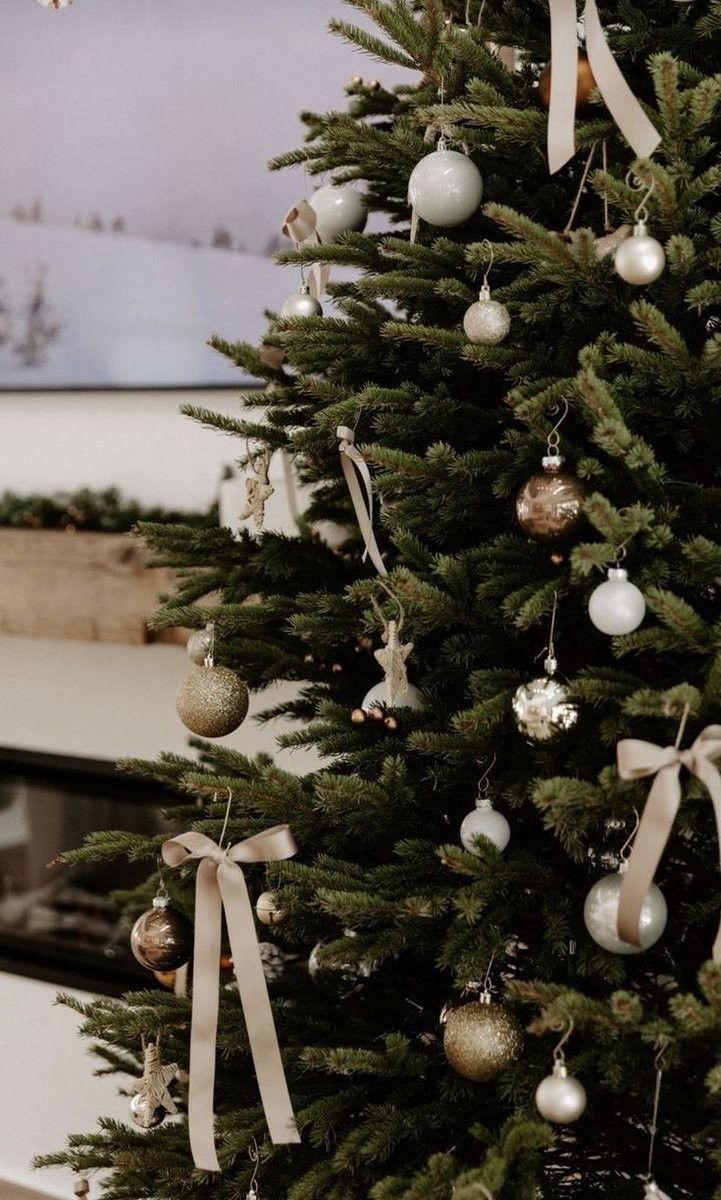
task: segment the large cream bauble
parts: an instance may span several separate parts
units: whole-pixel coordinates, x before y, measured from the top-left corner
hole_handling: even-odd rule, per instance
[[[441,148],[422,158],[413,170],[409,180],[408,196],[409,202],[419,217],[434,226],[452,227],[467,221],[477,210],[483,196],[483,182],[480,172],[471,159],[460,152]]]
[[[343,233],[351,231],[362,232],[367,220],[367,209],[364,199],[358,190],[350,184],[327,185],[320,188],[313,194],[309,202],[316,214],[318,235],[323,243],[333,242]]]
[[[617,926],[621,887],[623,878],[621,872],[604,876],[595,883],[588,893],[584,907],[584,920],[589,933],[596,943],[609,952],[621,955],[635,955],[655,944],[663,934],[667,920],[667,906],[664,896],[656,884],[652,883],[643,904],[639,924],[641,946],[637,947],[622,940],[618,934]]]
[[[280,315],[284,318],[303,317],[301,318],[320,316],[324,314],[320,303],[311,293],[307,284],[301,284],[299,290],[288,297],[282,305]]]
[[[632,236],[623,241],[615,253],[614,262],[615,271],[628,283],[637,286],[647,285],[655,281],[663,272],[666,262],[664,247],[655,239],[649,236],[644,222],[638,222],[634,228]]]
[[[641,625],[646,611],[645,599],[639,588],[629,581],[627,571],[622,568],[611,568],[608,572],[608,578],[595,589],[589,598],[589,615],[592,622],[601,632],[611,636],[618,636],[631,633]]]
[[[542,1080],[535,1093],[535,1103],[540,1114],[547,1120],[559,1124],[569,1124],[578,1120],[585,1110],[587,1102],[586,1091],[578,1079],[568,1073],[566,1066],[560,1061],[554,1064],[553,1073]]]

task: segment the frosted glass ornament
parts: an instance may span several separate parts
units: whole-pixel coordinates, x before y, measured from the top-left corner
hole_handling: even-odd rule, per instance
[[[349,183],[341,185],[327,185],[320,188],[312,195],[309,202],[316,214],[318,235],[323,243],[333,242],[342,234],[349,231],[361,232],[365,227],[368,215],[365,200],[359,191]]]
[[[610,952],[621,955],[636,955],[649,948],[657,942],[665,930],[668,912],[664,896],[656,884],[652,883],[642,906],[639,927],[641,946],[637,947],[622,940],[618,935],[617,926],[620,897],[623,876],[621,872],[604,876],[595,883],[588,893],[584,907],[584,920],[589,933],[596,943]]]
[[[487,798],[478,801],[476,807],[464,817],[460,830],[460,839],[465,849],[471,853],[478,853],[478,847],[474,841],[475,837],[481,835],[493,843],[499,851],[503,851],[508,845],[511,835],[511,827],[503,814],[495,810]]]
[[[323,312],[322,306],[316,298],[310,294],[310,288],[304,283],[299,286],[298,292],[294,293],[287,298],[282,306],[280,315],[285,318],[322,316]]]
[[[608,578],[595,589],[589,599],[589,615],[592,622],[601,632],[611,636],[619,636],[633,632],[642,624],[646,610],[646,603],[643,595],[639,588],[628,580],[628,571],[622,568],[611,568],[608,572]]]
[[[664,247],[654,238],[648,235],[645,222],[639,220],[634,228],[632,236],[621,243],[614,257],[615,271],[628,283],[637,286],[643,286],[654,282],[663,272],[666,262]]]
[[[449,150],[439,142],[439,148],[420,160],[409,178],[408,199],[416,214],[431,225],[445,227],[453,227],[467,221],[478,209],[483,193],[483,182],[480,172],[471,159],[457,151]]]

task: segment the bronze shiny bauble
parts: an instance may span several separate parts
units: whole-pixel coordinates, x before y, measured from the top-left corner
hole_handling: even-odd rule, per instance
[[[578,60],[576,102],[577,108],[581,108],[588,103],[591,94],[596,84],[587,55],[583,52],[579,52]],[[539,80],[539,97],[544,107],[549,108],[551,91],[551,63],[544,67]]]
[[[155,972],[168,972],[177,970],[188,962],[192,951],[193,939],[193,926],[187,918],[169,905],[169,901],[157,897],[153,902],[153,907],[139,917],[136,921],[131,932],[130,945],[135,958],[145,967]]]
[[[267,926],[276,926],[283,923],[289,915],[288,910],[279,906],[277,894],[269,891],[265,891],[259,896],[255,906],[256,910],[256,914],[260,922]]]
[[[448,1011],[445,1019],[444,1036],[444,1051],[452,1068],[465,1078],[478,1082],[490,1081],[520,1058],[523,1047],[523,1031],[515,1016],[503,1005],[492,1003],[489,995],[485,994],[478,1000]]]
[[[390,732],[394,733],[399,730],[399,722],[397,718],[391,715],[389,715],[384,718],[384,725]]]
[[[376,705],[372,705],[367,711],[367,716],[372,720],[379,722],[385,721],[385,713],[384,709]]]
[[[365,723],[366,719],[366,715],[362,708],[356,708],[351,713],[351,719],[352,723],[357,724],[361,724]]]
[[[559,454],[543,458],[543,472],[533,475],[519,491],[516,501],[517,518],[523,533],[539,542],[554,542],[570,536],[583,520],[583,505],[587,495],[585,487],[575,475],[562,469],[563,459]]]
[[[133,1123],[138,1127],[145,1130],[156,1128],[162,1123],[167,1115],[167,1111],[164,1106],[155,1103],[153,1099],[145,1093],[141,1092],[132,1097],[130,1104],[130,1112]]]
[[[248,688],[235,672],[225,667],[213,665],[195,668],[185,680],[177,702],[178,714],[186,727],[193,733],[201,737],[218,738],[228,735],[238,728],[248,713]]]
[[[162,987],[172,991],[175,989],[176,975],[176,971],[154,971],[153,973],[156,980]]]

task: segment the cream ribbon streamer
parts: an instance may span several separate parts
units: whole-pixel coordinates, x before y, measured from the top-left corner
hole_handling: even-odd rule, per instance
[[[617,925],[619,938],[635,946],[640,946],[640,918],[642,907],[669,838],[682,799],[680,772],[683,766],[704,784],[712,799],[721,851],[721,777],[714,761],[721,756],[721,725],[711,725],[704,730],[689,749],[683,750],[672,747],[661,747],[641,740],[629,739],[619,742],[617,749],[618,772],[623,780],[635,780],[655,775],[621,887]],[[721,924],[712,951],[713,961],[721,963]]]
[[[388,572],[380,552],[373,529],[373,497],[372,482],[368,466],[362,454],[355,444],[355,433],[350,427],[339,426],[336,432],[339,442],[339,450],[342,468],[354,508],[360,531],[366,547],[364,558],[369,557],[380,574],[386,576]],[[358,480],[358,474],[362,480],[365,491],[365,499]]]
[[[272,1143],[286,1144],[300,1141],[280,1054],[276,1031],[260,957],[249,895],[240,863],[279,861],[295,855],[298,846],[288,825],[279,825],[224,849],[203,834],[191,831],[164,842],[162,849],[163,860],[171,867],[179,867],[197,859],[194,957],[190,1054],[188,1124],[193,1161],[200,1170],[220,1171],[215,1145],[213,1121],[213,1104],[219,995],[222,913],[224,909],[238,987],[260,1094]]]
[[[548,126],[548,152],[550,173],[555,173],[575,155],[575,130],[578,48],[576,0],[549,0],[551,23],[551,89]],[[617,126],[638,157],[649,157],[660,143],[661,137],[627,83],[607,43],[595,0],[586,0],[584,11],[587,55],[596,84]]]
[[[303,198],[287,212],[282,228],[282,233],[298,246],[322,244],[317,229],[317,217],[314,208]],[[323,297],[330,275],[330,264],[312,263],[310,270],[311,281],[309,286],[312,295],[319,300]]]

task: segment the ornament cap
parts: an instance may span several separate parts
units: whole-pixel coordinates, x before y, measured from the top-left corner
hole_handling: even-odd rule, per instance
[[[299,286],[297,295],[306,296],[310,294],[310,287],[306,281],[302,281]]]
[[[638,238],[647,236],[647,224],[643,219],[639,219],[634,226],[633,231],[633,236]]]
[[[487,794],[483,794],[478,796],[475,802],[475,808],[484,811],[488,811],[493,809],[493,805],[490,796]]]
[[[491,291],[490,286],[486,283],[484,283],[480,290],[479,295],[479,302],[485,302],[490,301],[491,297]]]
[[[559,472],[565,461],[564,456],[557,454],[548,454],[543,457],[542,464],[544,471],[551,473]]]
[[[553,1068],[553,1077],[557,1079],[564,1079],[568,1078],[568,1070],[564,1061],[555,1061]]]
[[[628,572],[625,568],[617,567],[609,568],[608,573],[608,580],[614,582],[622,582],[628,580]]]
[[[153,908],[166,908],[170,906],[170,898],[166,895],[159,895],[153,898],[152,905]]]
[[[492,996],[490,991],[487,989],[478,994],[478,1003],[482,1005],[489,1006],[492,1004]]]
[[[544,669],[550,678],[555,675],[558,669],[558,661],[555,655],[551,653],[544,659]]]

